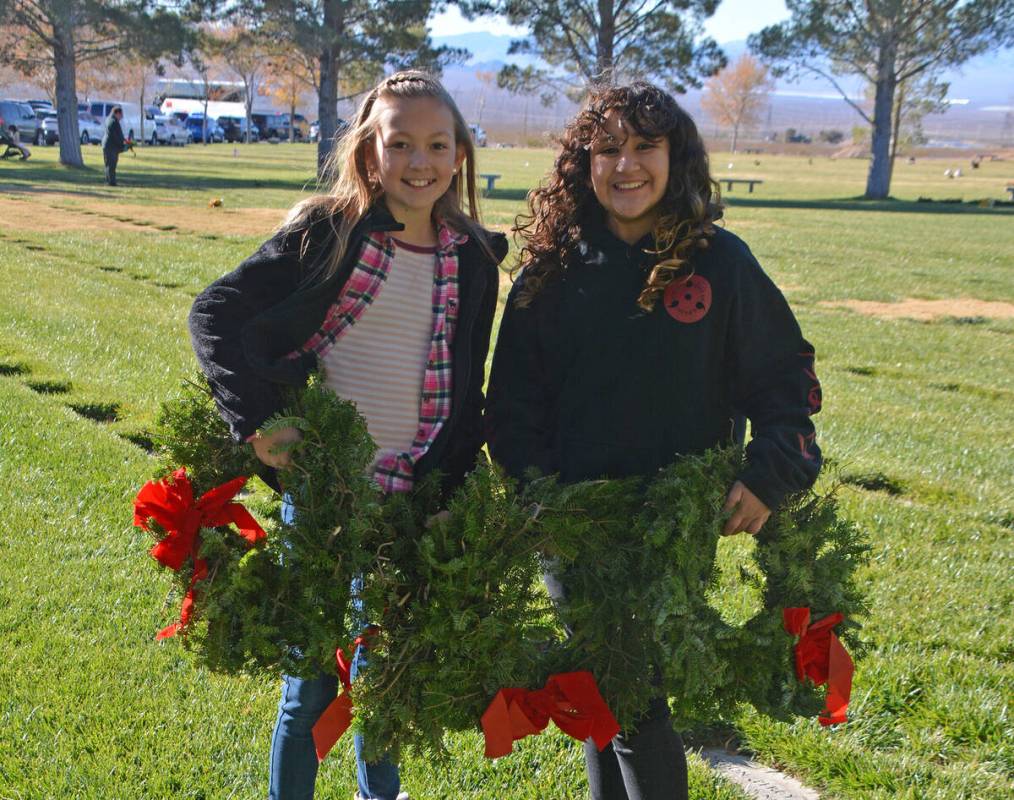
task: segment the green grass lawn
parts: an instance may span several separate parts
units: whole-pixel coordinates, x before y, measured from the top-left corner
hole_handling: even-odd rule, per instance
[[[58,168],[55,148],[34,148],[31,162],[0,164],[0,257],[7,290],[0,296],[0,736],[0,798],[255,798],[266,793],[267,755],[278,688],[275,682],[207,674],[195,668],[175,643],[154,645],[168,583],[145,555],[146,537],[131,527],[130,501],[151,468],[142,445],[159,403],[193,367],[184,321],[194,293],[254,250],[293,202],[313,189],[314,147],[259,144],[148,148],[121,159],[121,187],[103,186],[99,148],[85,149],[86,170]],[[866,627],[873,648],[857,670],[849,725],[826,731],[813,720],[778,722],[746,710],[724,723],[746,748],[836,798],[1009,798],[1014,762],[1010,701],[1014,679],[1012,665],[1014,406],[1014,216],[1009,209],[915,203],[916,198],[1000,199],[1012,171],[1008,162],[985,162],[980,170],[941,160],[897,165],[893,202],[859,203],[867,162],[719,154],[712,159],[716,174],[765,180],[750,196],[740,186],[730,193],[725,225],[744,238],[789,299],[817,352],[826,408],[817,419],[820,442],[845,484],[840,492],[845,513],[869,531],[875,551],[866,573],[873,614]],[[446,765],[406,759],[404,782],[415,798],[580,798],[586,793],[579,746],[559,733],[527,740],[506,760],[486,762],[477,733],[454,737]],[[549,150],[481,151],[480,170],[503,175],[482,209],[489,225],[508,226],[552,160]],[[848,302],[957,301],[992,301],[989,312],[941,312],[931,320],[858,313]],[[355,785],[350,745],[342,743],[323,765],[318,797],[349,798]],[[692,797],[710,800],[740,797],[694,757]],[[942,171],[960,165],[967,176],[951,181]]]

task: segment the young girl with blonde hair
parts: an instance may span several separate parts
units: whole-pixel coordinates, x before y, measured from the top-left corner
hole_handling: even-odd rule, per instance
[[[446,491],[454,488],[474,465],[481,445],[484,369],[498,288],[498,265],[508,251],[505,236],[487,232],[479,223],[475,184],[475,154],[467,125],[450,96],[435,79],[417,71],[405,71],[387,77],[366,96],[351,127],[336,145],[327,167],[331,190],[297,204],[277,233],[240,266],[211,285],[196,299],[189,319],[193,345],[221,412],[236,437],[250,441],[259,458],[269,467],[284,466],[288,457],[280,446],[299,437],[292,427],[261,437],[256,430],[281,408],[281,387],[303,385],[311,371],[319,368],[336,394],[356,402],[379,449],[372,473],[383,492],[404,492],[429,471],[440,470]],[[306,680],[286,675],[271,751],[270,797],[277,800],[312,797],[318,764],[310,729],[337,693],[335,674]],[[388,759],[366,764],[359,736],[355,737],[359,798],[403,799],[397,766]],[[353,660],[353,674],[364,662],[358,649]],[[299,512],[287,504],[282,519]]]

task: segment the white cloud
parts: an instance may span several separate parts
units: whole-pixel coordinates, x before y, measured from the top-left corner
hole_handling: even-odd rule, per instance
[[[439,36],[451,36],[465,33],[484,32],[499,36],[521,37],[528,32],[525,28],[511,25],[502,17],[493,15],[482,17],[469,21],[462,16],[457,6],[451,6],[445,11],[433,17],[430,21],[430,30],[432,35]]]

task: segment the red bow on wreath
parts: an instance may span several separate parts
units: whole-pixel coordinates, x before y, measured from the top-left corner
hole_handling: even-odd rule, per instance
[[[489,759],[505,756],[512,752],[513,742],[544,730],[551,718],[563,732],[580,741],[592,738],[600,751],[621,729],[599,692],[594,676],[588,670],[550,675],[543,689],[506,688],[499,691],[481,718],[485,739],[485,754]]]
[[[353,717],[353,708],[349,691],[351,687],[351,663],[339,647],[336,651],[337,673],[343,691],[328,706],[312,727],[312,735],[319,763],[325,758],[350,725]],[[353,643],[353,651],[358,647],[368,648],[370,641],[379,631],[379,626],[370,625]]]
[[[230,502],[245,484],[247,477],[238,477],[207,492],[194,502],[192,486],[184,468],[179,468],[171,477],[146,483],[137,494],[134,503],[134,525],[150,531],[149,521],[153,519],[167,534],[149,552],[160,563],[177,572],[188,557],[192,558],[194,566],[193,575],[182,604],[180,620],[166,627],[157,634],[156,641],[176,635],[187,625],[193,613],[194,597],[194,585],[207,577],[207,561],[198,557],[200,542],[199,530],[203,527],[216,527],[235,524],[243,538],[252,545],[267,535],[250,513],[240,503]]]
[[[783,622],[787,632],[800,638],[794,649],[797,677],[801,682],[806,676],[817,686],[827,684],[826,707],[818,719],[822,726],[847,722],[846,711],[850,698],[854,664],[850,656],[832,629],[845,618],[841,612],[834,613],[811,625],[809,607],[783,608]]]

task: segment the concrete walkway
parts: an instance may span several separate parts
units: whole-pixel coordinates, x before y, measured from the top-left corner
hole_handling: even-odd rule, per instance
[[[701,751],[701,757],[711,765],[718,773],[738,786],[748,795],[755,800],[820,800],[820,795],[815,791],[806,787],[797,780],[774,769],[755,763],[745,756],[729,753],[717,748],[706,748]]]

